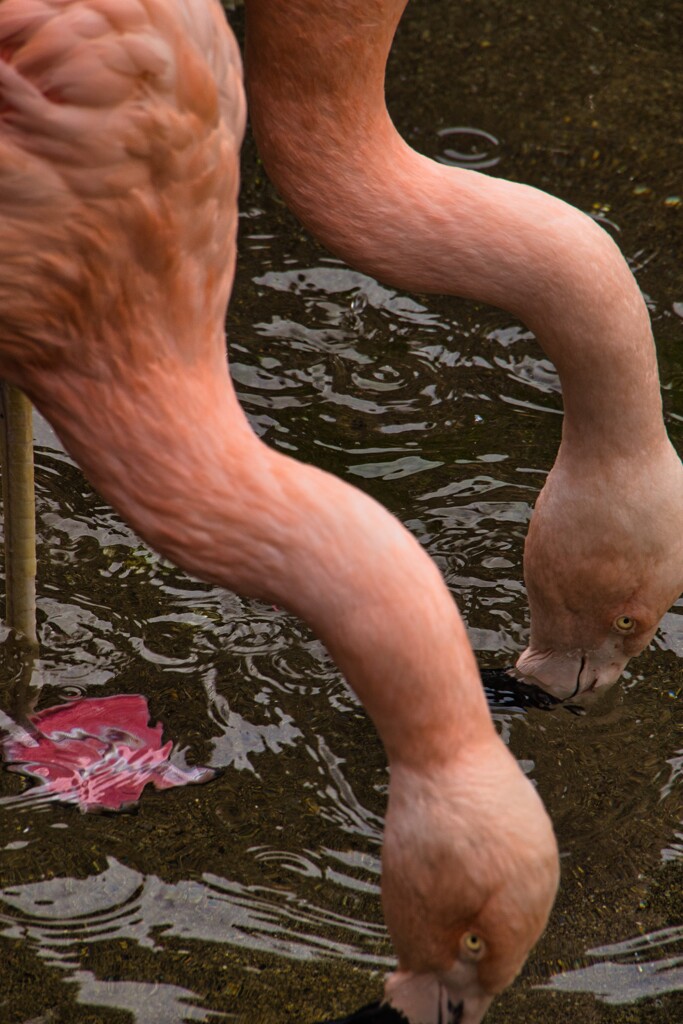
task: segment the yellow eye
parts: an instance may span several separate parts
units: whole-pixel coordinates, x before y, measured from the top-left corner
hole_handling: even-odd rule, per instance
[[[614,624],[617,629],[622,632],[629,632],[633,630],[636,624],[635,619],[627,615],[621,615],[615,620]]]
[[[461,940],[461,946],[464,952],[471,957],[478,957],[484,952],[484,944],[482,939],[474,933],[469,932],[464,934]]]

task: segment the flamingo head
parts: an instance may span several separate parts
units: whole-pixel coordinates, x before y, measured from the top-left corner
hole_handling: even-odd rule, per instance
[[[398,969],[386,980],[383,1012],[390,1008],[411,1024],[479,1024],[494,996],[513,981],[544,928],[555,897],[559,873],[557,848],[551,824],[539,797],[496,734],[460,750],[454,762],[425,770],[393,764],[382,864],[382,891],[385,917],[399,960]]]
[[[683,590],[683,467],[668,443],[660,457],[644,458],[628,472],[621,470],[619,478],[609,478],[609,467],[603,466],[601,472],[574,472],[559,460],[550,474],[534,510],[525,547],[525,573],[531,617],[529,645],[519,658],[514,673],[562,700],[593,692],[616,682],[630,658],[640,653],[652,639],[663,616]]]

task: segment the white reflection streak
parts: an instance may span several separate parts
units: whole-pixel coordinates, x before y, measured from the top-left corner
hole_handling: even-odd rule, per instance
[[[107,871],[83,880],[63,878],[0,889],[0,934],[8,938],[27,939],[46,962],[66,969],[74,965],[74,944],[100,939],[125,939],[154,950],[164,950],[163,935],[233,945],[301,960],[329,957],[349,959],[382,969],[394,961],[363,950],[364,942],[374,946],[384,941],[383,927],[325,910],[295,896],[261,887],[254,889],[207,874],[202,882],[185,880],[171,885],[152,875],[146,877],[109,857]],[[326,938],[321,932],[336,933],[336,938]]]
[[[276,290],[299,295],[304,299],[327,299],[333,294],[353,294],[352,300],[361,291],[365,305],[392,313],[396,319],[425,326],[429,325],[446,329],[449,325],[440,321],[438,316],[413,299],[387,288],[360,272],[341,267],[323,267],[319,266],[288,271],[271,271],[261,276],[253,278],[254,282]]]
[[[178,986],[136,982],[100,981],[89,972],[78,972],[73,977],[79,987],[77,1001],[83,1005],[106,1006],[130,1011],[136,1024],[183,1024],[187,1021],[200,1021],[206,1023],[211,1020],[229,1019],[229,1015],[216,1010],[208,1011],[199,1004],[195,994]]]
[[[656,949],[673,944],[683,944],[683,926],[665,929],[615,944],[598,947],[588,951],[587,956],[609,958],[602,962],[554,976],[547,985],[538,987],[556,991],[576,993],[591,993],[599,999],[610,1005],[634,1003],[640,1000],[657,997],[673,992],[683,990],[683,954],[656,959]],[[644,959],[649,954],[654,954],[655,959]]]
[[[221,734],[211,739],[213,750],[207,763],[214,768],[222,768],[229,765],[239,770],[256,771],[249,758],[249,754],[260,754],[268,748],[277,754],[283,746],[293,746],[302,735],[301,731],[294,725],[291,716],[282,714],[279,724],[255,725],[239,714],[231,710],[228,700],[216,690],[215,672],[210,672],[204,678],[204,687],[210,702],[210,712],[212,719],[221,727]]]

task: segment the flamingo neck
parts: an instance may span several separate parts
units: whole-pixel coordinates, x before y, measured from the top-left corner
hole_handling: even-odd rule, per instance
[[[174,364],[166,346],[164,360],[136,375],[129,366],[120,382],[111,372],[100,378],[64,371],[49,389],[34,388],[30,397],[55,426],[68,451],[83,468],[92,484],[152,547],[195,576],[243,594],[283,606],[307,621],[324,643],[375,722],[391,762],[427,769],[452,763],[465,746],[495,737],[475,662],[460,616],[433,562],[407,530],[377,502],[329,474],[272,451],[254,435],[236,399],[222,346],[204,365]]]
[[[247,0],[246,70],[252,125],[267,171],[291,208],[320,240],[349,263],[397,287],[424,292],[450,293],[500,306],[526,322],[560,374],[565,410],[562,447],[582,459],[633,453],[666,445],[655,351],[647,310],[637,285],[617,246],[595,222],[569,205],[534,188],[462,169],[445,167],[413,151],[396,132],[385,107],[384,78],[387,55],[406,0],[340,0],[332,6],[304,0],[273,4],[267,0]]]

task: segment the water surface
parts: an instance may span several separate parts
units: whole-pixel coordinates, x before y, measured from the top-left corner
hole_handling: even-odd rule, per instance
[[[37,478],[39,543],[40,708],[74,697],[142,692],[187,761],[223,769],[211,785],[145,794],[136,815],[83,816],[72,808],[17,799],[25,784],[18,776],[0,772],[0,1020],[13,1024],[216,1021],[311,1022],[374,998],[392,961],[379,904],[379,851],[387,778],[383,751],[362,709],[309,629],[282,611],[191,580],[147,550],[92,491],[43,425],[38,424]],[[562,422],[557,376],[526,329],[505,313],[448,298],[400,294],[344,266],[312,241],[274,196],[248,142],[245,150],[239,269],[228,325],[233,374],[251,422],[269,444],[334,472],[379,499],[407,524],[439,564],[460,607],[483,666],[511,662],[526,640],[527,616],[520,558],[531,506],[554,457]],[[448,4],[414,0],[400,33],[387,84],[392,113],[410,143],[438,159],[488,163],[491,172],[544,187],[591,213],[615,233],[649,301],[658,344],[668,427],[679,452],[683,443],[683,315],[680,135],[674,99],[683,84],[678,6],[599,0],[579,22],[574,4],[531,1],[517,7],[494,0]],[[522,709],[500,697],[492,708],[498,727],[547,802],[562,850],[563,886],[550,925],[519,982],[492,1008],[491,1024],[561,1021],[670,1024],[683,1020],[682,804],[683,605],[678,604],[625,680],[584,717]],[[12,638],[2,634],[0,661],[8,712],[21,700],[22,657]]]

